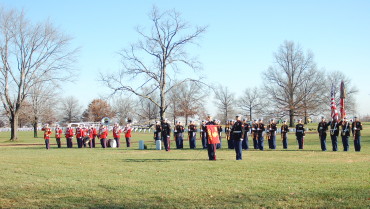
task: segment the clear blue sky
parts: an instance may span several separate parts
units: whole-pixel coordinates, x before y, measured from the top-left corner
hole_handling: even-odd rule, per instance
[[[262,86],[261,72],[267,69],[273,62],[273,54],[285,40],[290,40],[300,44],[303,48],[312,50],[315,56],[315,61],[320,69],[331,71],[338,70],[349,76],[360,91],[357,97],[359,111],[361,115],[370,114],[370,0],[345,0],[269,1],[261,1],[231,0],[227,1],[197,0],[179,1],[169,0],[152,1],[148,0],[136,1],[113,0],[109,1],[67,0],[0,0],[0,6],[22,9],[26,11],[27,17],[33,21],[42,21],[48,18],[65,33],[74,37],[73,46],[81,48],[79,60],[76,66],[81,72],[76,84],[68,84],[63,87],[64,95],[75,95],[83,98],[81,104],[85,105],[98,96],[110,93],[96,82],[99,71],[115,71],[121,67],[117,52],[131,43],[137,41],[138,37],[134,29],[136,25],[147,26],[150,22],[147,15],[154,4],[161,10],[174,9],[182,13],[183,18],[193,25],[208,25],[209,29],[203,36],[200,47],[190,53],[198,56],[203,65],[204,74],[208,74],[208,81],[225,85],[235,92],[241,91],[248,87]]]

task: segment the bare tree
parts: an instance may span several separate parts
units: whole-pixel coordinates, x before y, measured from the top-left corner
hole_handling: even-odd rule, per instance
[[[263,95],[261,94],[261,90],[256,87],[252,89],[250,88],[245,89],[244,93],[241,97],[237,102],[239,107],[242,111],[247,113],[246,115],[248,116],[251,121],[253,118],[253,114],[262,114],[263,107],[265,107],[263,99]]]
[[[76,122],[80,120],[81,118],[81,114],[82,108],[79,104],[79,100],[72,96],[70,96],[62,100],[61,107],[60,109],[62,117],[61,117],[63,122],[71,123],[72,122]]]
[[[159,108],[154,103],[149,100],[146,99],[142,97],[140,98],[139,99],[138,104],[136,110],[137,115],[138,115],[140,120],[145,122],[149,122],[158,118],[159,114]],[[141,93],[150,96],[154,101],[158,101],[158,99],[157,94],[153,93],[149,88],[144,88]]]
[[[66,80],[70,77],[71,70],[70,66],[74,57],[75,51],[68,48],[71,38],[67,37],[59,31],[48,21],[37,24],[33,24],[25,18],[24,13],[13,10],[7,11],[4,9],[0,9],[0,55],[1,59],[0,70],[0,95],[2,103],[10,122],[11,128],[11,135],[10,140],[17,140],[17,133],[19,112],[32,87],[39,83],[55,82],[61,79]]]
[[[311,77],[317,73],[316,66],[313,60],[313,55],[310,51],[305,54],[300,46],[291,41],[285,41],[279,48],[278,52],[274,54],[275,65],[271,66],[262,74],[263,80],[269,81],[264,84],[265,90],[270,100],[275,107],[283,111],[286,111],[289,116],[290,122],[290,126],[294,126],[294,116],[297,116],[298,112],[302,110],[303,100],[309,96],[310,91],[303,91],[304,85]]]
[[[235,99],[235,94],[229,91],[228,87],[218,86],[220,87],[216,90],[215,91],[215,103],[221,115],[223,122],[226,122],[233,113],[235,113],[236,100]]]
[[[112,101],[112,107],[120,124],[124,124],[128,118],[133,119],[134,117],[137,113],[136,112],[137,102],[132,99],[130,99],[130,97],[123,98],[125,97],[120,97]]]
[[[195,70],[200,69],[200,65],[196,58],[190,58],[186,50],[189,45],[194,44],[197,39],[205,32],[206,27],[196,27],[192,32],[191,26],[186,22],[182,20],[180,14],[174,10],[171,10],[161,13],[154,7],[150,15],[151,20],[153,25],[150,32],[145,32],[143,28],[138,27],[137,32],[143,39],[136,44],[132,44],[130,48],[124,50],[120,53],[124,69],[118,73],[109,76],[100,76],[103,83],[113,90],[113,94],[120,92],[130,92],[153,103],[159,110],[160,119],[164,119],[168,104],[167,94],[176,86],[188,81],[199,81],[195,74],[191,77],[185,78],[179,82],[172,82],[180,72],[180,69],[189,68]],[[159,100],[155,100],[150,94],[142,94],[140,87],[152,87],[152,92],[157,92]],[[144,81],[136,87],[127,84],[126,78],[134,79],[137,83],[138,79]]]

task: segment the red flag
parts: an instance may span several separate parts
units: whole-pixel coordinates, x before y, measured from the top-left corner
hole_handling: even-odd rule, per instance
[[[331,117],[334,119],[338,119],[338,113],[337,111],[335,99],[335,95],[334,84],[332,84],[331,93]]]
[[[219,138],[218,130],[218,126],[216,125],[207,125],[207,132],[208,140],[208,144],[216,144],[220,143]]]
[[[345,119],[343,118],[346,117],[345,105],[344,103],[346,95],[346,92],[343,80],[341,83],[340,90],[340,107],[341,119]]]

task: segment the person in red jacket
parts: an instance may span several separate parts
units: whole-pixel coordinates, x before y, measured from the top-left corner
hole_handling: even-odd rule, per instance
[[[118,123],[115,123],[113,129],[113,136],[116,142],[117,146],[118,149],[120,146],[120,136],[121,138],[120,133],[121,135],[122,131]]]
[[[76,136],[77,140],[78,148],[82,148],[83,144],[83,138],[85,137],[85,133],[81,126],[82,125],[78,125],[78,127],[76,129]]]
[[[83,145],[85,148],[88,140],[89,142],[88,129],[84,124],[81,124],[81,128],[83,132],[83,136],[84,135],[82,139],[83,143]]]
[[[70,124],[69,124],[66,129],[65,134],[66,139],[67,143],[67,148],[71,148],[73,147],[73,143],[72,141],[74,134],[73,128],[72,128]]]
[[[108,128],[104,125],[102,124],[99,129],[99,134],[98,134],[99,136],[102,147],[102,148],[106,148],[107,146],[107,139],[106,141],[108,134]]]
[[[50,129],[48,124],[44,124],[46,125],[42,128],[42,131],[44,131],[44,137],[46,148],[47,149],[51,148],[50,147],[50,143],[49,142],[51,133],[52,135],[51,129]]]
[[[97,131],[96,128],[95,128],[91,125],[89,129],[88,128],[88,133],[89,139],[90,137],[89,144],[90,148],[95,148],[95,139],[97,135]]]
[[[129,123],[125,126],[124,130],[125,134],[126,142],[127,147],[131,147],[131,139],[132,135],[131,137],[132,128],[130,123]]]
[[[62,135],[63,131],[61,127],[60,129],[60,127],[57,123],[55,130],[55,136],[58,148],[61,148],[61,139],[60,139]]]

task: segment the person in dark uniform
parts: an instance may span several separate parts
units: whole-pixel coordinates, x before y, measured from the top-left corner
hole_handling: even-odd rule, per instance
[[[229,135],[230,135],[228,143],[228,148],[230,149],[234,149],[234,134],[232,128],[235,123],[235,121],[233,120],[230,121],[230,126]]]
[[[274,119],[271,119],[270,124],[270,131],[269,129],[270,137],[271,145],[271,149],[276,149],[276,138],[277,126]]]
[[[281,136],[283,145],[283,149],[287,149],[288,147],[288,135],[287,133],[289,132],[289,128],[287,124],[287,121],[285,120],[284,119],[283,124],[281,127]]]
[[[212,144],[208,143],[208,142],[207,140],[207,145],[209,160],[216,160],[216,144]],[[208,125],[216,125],[212,120],[212,118],[209,114],[207,117],[207,121],[205,125],[207,126]],[[208,133],[206,130],[206,136],[208,140]]]
[[[160,121],[156,121],[156,124],[154,128],[154,139],[155,141],[160,140],[161,140],[161,126]]]
[[[231,132],[232,130],[234,141],[234,146],[236,154],[236,160],[242,160],[242,145],[243,137],[242,139],[243,129],[243,124],[240,118],[240,116],[236,116],[236,120],[232,127]]]
[[[227,119],[224,130],[226,138],[228,144],[228,148],[229,148],[229,144],[230,134],[230,121],[228,120]]]
[[[298,142],[299,148],[299,149],[303,149],[304,145],[304,138],[305,134],[304,125],[302,123],[302,119],[299,119],[298,124],[296,126],[296,137]]]
[[[190,121],[190,125],[188,127],[188,133],[189,141],[190,149],[195,149],[196,147],[196,136],[197,128],[195,124],[194,125],[193,121]]]
[[[175,131],[176,145],[177,149],[183,149],[183,137],[184,127],[182,126],[180,121],[178,121],[176,126]]]
[[[247,150],[249,149],[248,137],[248,133],[250,129],[250,126],[246,119],[243,119],[243,134],[242,149]]]
[[[354,145],[356,153],[361,151],[361,136],[362,124],[358,119],[359,118],[355,117],[355,121],[352,124],[351,130],[352,130],[354,141]]]
[[[272,149],[272,144],[270,138],[270,130],[271,124],[270,123],[266,126],[265,133],[265,140],[267,140],[269,148],[270,149]]]
[[[257,124],[257,135],[258,143],[258,147],[260,150],[264,150],[264,138],[263,134],[265,130],[265,126],[264,126],[262,118],[261,120],[260,118]]]
[[[221,122],[218,120],[214,120],[215,123],[218,127],[217,126],[219,138],[220,143],[216,144],[216,149],[220,149],[222,148],[222,144],[221,137],[222,139],[221,135],[222,129]]]
[[[320,123],[319,122],[318,127],[317,129],[319,134],[321,146],[322,151],[326,151],[327,150],[326,147],[326,139],[327,135],[326,131],[328,130],[328,123],[326,122],[324,117],[322,117],[322,119]]]
[[[338,149],[338,142],[339,128],[340,124],[335,117],[333,120],[328,123],[328,124],[330,127],[330,134],[332,143],[332,147],[333,151],[337,151]]]
[[[252,125],[251,131],[253,140],[253,143],[254,149],[259,149],[258,144],[258,132],[257,134],[258,123],[256,119],[255,119]]]
[[[161,137],[164,144],[165,150],[168,151],[170,150],[170,139],[171,129],[170,125],[167,120],[168,119],[163,119],[161,125]]]
[[[206,123],[207,122],[203,120],[202,123],[200,130],[200,133],[202,144],[203,149],[207,149],[207,141],[206,132],[207,130],[205,125]]]
[[[343,122],[342,120],[340,124],[342,128],[341,135],[342,140],[343,148],[344,151],[348,151],[349,149],[349,145],[350,129],[350,124],[347,119],[348,118],[344,117]]]

